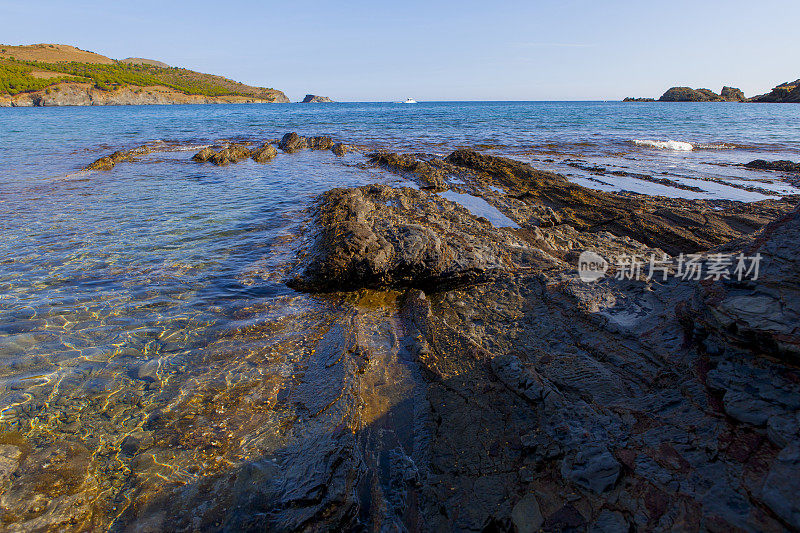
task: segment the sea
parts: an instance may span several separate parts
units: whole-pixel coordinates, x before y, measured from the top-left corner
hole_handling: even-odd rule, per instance
[[[368,165],[364,153],[370,149],[444,155],[463,146],[532,163],[534,167],[561,173],[576,183],[602,190],[691,198],[755,201],[800,193],[800,175],[747,169],[742,164],[755,159],[800,161],[800,106],[787,104],[564,102],[422,102],[414,105],[379,103],[12,108],[0,109],[0,491],[6,508],[5,525],[55,524],[58,517],[90,514],[101,529],[120,521],[134,499],[151,497],[164,488],[192,483],[255,457],[267,457],[284,446],[299,418],[277,408],[282,395],[314,361],[311,339],[326,329],[345,304],[341,297],[304,295],[290,290],[282,281],[307,228],[313,199],[327,189],[372,183],[405,184],[404,178]],[[221,168],[189,160],[202,147],[228,141],[266,142],[291,131],[304,135],[325,135],[362,148],[340,159],[329,152],[282,153],[266,165],[247,161]],[[80,170],[102,155],[145,144],[154,149],[139,162],[122,162],[106,173]]]

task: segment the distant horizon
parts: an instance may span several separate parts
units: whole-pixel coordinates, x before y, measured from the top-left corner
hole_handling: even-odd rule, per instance
[[[9,1],[0,6],[0,31],[7,44],[63,43],[118,59],[137,57],[158,60],[174,66],[222,76],[251,85],[280,89],[294,102],[309,94],[323,95],[342,102],[393,102],[410,96],[426,102],[541,101],[617,101],[627,97],[657,98],[674,85],[718,91],[725,85],[740,88],[748,97],[767,93],[776,85],[800,78],[800,70],[792,57],[800,42],[793,25],[800,17],[800,5],[770,0],[756,12],[742,8],[751,4],[739,1],[696,4],[680,0],[670,9],[618,1],[600,6],[580,0],[565,2],[509,2],[489,8],[476,1],[430,5],[414,0],[405,4],[401,13],[394,7],[357,1],[338,11],[330,11],[323,2],[268,7],[247,0],[230,6],[244,16],[221,20],[210,2],[164,4],[145,0],[133,6],[84,1],[67,5],[51,0],[43,0],[34,17],[22,1]]]

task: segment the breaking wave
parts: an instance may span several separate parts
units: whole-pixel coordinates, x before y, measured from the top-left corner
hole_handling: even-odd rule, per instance
[[[691,143],[687,142],[670,140],[666,141],[646,140],[636,139],[632,141],[634,145],[664,150],[681,151],[704,150],[728,150],[740,148],[741,147],[734,144],[724,143]]]
[[[636,139],[632,142],[638,146],[642,146],[664,150],[681,151],[691,151],[694,149],[694,145],[687,142],[675,141],[671,140],[667,141],[643,140]]]

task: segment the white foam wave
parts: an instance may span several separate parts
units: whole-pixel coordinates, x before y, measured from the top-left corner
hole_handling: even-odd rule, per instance
[[[695,146],[687,142],[669,140],[667,141],[645,140],[634,139],[633,143],[638,146],[642,146],[664,150],[681,151],[692,151]]]
[[[695,144],[695,149],[710,150],[731,150],[739,148],[739,146],[733,144],[723,143],[719,143],[713,144]]]

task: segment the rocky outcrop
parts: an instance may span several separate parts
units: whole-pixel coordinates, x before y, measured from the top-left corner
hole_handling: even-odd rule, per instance
[[[363,288],[412,287],[440,289],[494,278],[508,265],[494,241],[499,238],[491,224],[471,217],[465,209],[438,196],[410,189],[396,189],[381,184],[353,189],[335,189],[322,195],[314,222],[320,229],[305,255],[302,269],[289,280],[290,287],[309,291],[326,291]]]
[[[800,80],[795,80],[797,81],[784,83],[774,88],[770,93],[754,97],[749,101],[760,103],[800,103]]]
[[[447,185],[444,178],[446,165],[440,160],[436,159],[431,162],[422,161],[415,156],[410,154],[402,155],[386,152],[374,152],[367,155],[369,160],[373,163],[400,171],[408,172],[412,173],[419,178],[421,188],[428,190],[447,190]]]
[[[336,155],[341,157],[347,154],[352,148],[342,143],[336,143],[331,147],[331,151]]]
[[[143,146],[132,149],[117,151],[108,156],[103,156],[84,168],[84,170],[91,171],[97,170],[104,171],[111,170],[117,163],[126,162],[137,161],[139,157],[148,154],[152,152],[152,148],[148,146]]]
[[[308,146],[306,138],[299,136],[296,132],[291,132],[284,135],[278,144],[278,148],[287,153],[293,153],[308,148]]]
[[[312,150],[328,150],[332,148],[334,144],[332,138],[328,136],[318,136],[314,137],[308,137],[307,142],[308,147]]]
[[[195,162],[210,162],[218,166],[223,166],[234,163],[252,157],[259,162],[270,160],[268,143],[254,150],[250,149],[248,144],[242,143],[234,143],[227,145],[218,151],[210,147],[206,147],[202,149],[191,158]],[[264,161],[259,161],[255,157],[258,157]],[[275,147],[272,147],[273,152]]]
[[[251,156],[253,160],[259,163],[264,163],[272,159],[277,156],[277,149],[270,143],[264,143],[263,145],[251,151]]]
[[[743,280],[733,279],[719,280],[715,283],[703,285],[703,294],[708,312],[708,323],[718,335],[723,336],[727,343],[736,343],[764,353],[770,353],[788,358],[794,364],[800,366],[800,278],[800,247],[797,242],[797,237],[800,233],[800,211],[796,210],[766,227],[743,251],[749,258],[757,255],[764,260],[760,265],[756,281],[748,278]]]
[[[631,97],[627,97],[623,99],[623,102],[655,102],[655,99],[651,98],[643,98]]]
[[[228,96],[214,96],[190,95],[162,86],[138,87],[126,87],[106,91],[98,89],[89,83],[60,83],[43,90],[13,95],[0,95],[0,107],[77,106],[116,105],[150,105],[248,103],[284,103],[289,101],[281,91],[274,91],[269,98],[257,98],[232,95]]]
[[[222,166],[237,162],[248,158],[252,155],[248,145],[244,144],[231,144],[216,153],[210,158],[210,162],[218,166]]]
[[[726,86],[722,88],[720,96],[723,100],[727,101],[736,102],[746,102],[747,98],[739,88],[735,88]]]
[[[302,103],[334,103],[334,101],[328,97],[322,96],[317,95],[307,94],[302,101]]]
[[[725,101],[721,96],[707,89],[694,89],[687,87],[672,87],[665,92],[658,100],[662,102],[712,102]]]
[[[770,161],[762,160],[758,159],[742,165],[747,168],[759,170],[769,170],[787,172],[800,172],[800,163],[796,163],[788,160]]]
[[[472,150],[458,150],[444,160],[458,168],[476,171],[517,192],[517,198],[528,204],[549,206],[559,224],[568,224],[579,231],[608,231],[616,235],[625,236],[674,255],[708,249],[722,244],[746,232],[755,231],[784,212],[788,203],[770,201],[743,205],[731,202],[726,210],[705,202],[676,199],[657,199],[645,196],[628,196],[603,192],[575,185],[562,176],[536,170],[526,164],[509,159],[484,155]],[[541,224],[551,224],[549,215]]]
[[[456,174],[472,190],[504,190],[488,199],[519,223],[520,229],[496,228],[442,202],[439,194],[380,186],[336,190],[325,194],[314,211],[313,241],[300,256],[294,286],[308,290],[429,287],[427,294],[414,289],[404,294],[399,312],[383,324],[402,323],[391,345],[411,351],[397,356],[420,372],[418,381],[405,384],[407,397],[365,433],[380,435],[391,421],[407,420],[403,443],[391,460],[373,462],[383,448],[369,438],[348,470],[373,481],[371,505],[356,500],[345,472],[327,470],[340,489],[305,510],[303,528],[393,527],[397,529],[480,530],[494,527],[554,531],[708,530],[783,531],[800,527],[800,507],[795,497],[800,477],[800,375],[797,370],[800,286],[794,278],[800,266],[796,238],[800,216],[795,200],[722,207],[722,219],[709,219],[718,229],[706,233],[708,203],[648,199],[622,194],[589,195],[560,177],[514,161],[462,150],[435,164],[448,176]],[[576,276],[577,252],[590,249],[606,257],[663,252],[645,245],[668,230],[667,220],[686,246],[722,244],[725,252],[763,255],[761,276],[747,281],[661,279],[608,277],[592,284]],[[373,160],[423,182],[413,169],[420,157],[383,154]],[[324,356],[326,361],[379,355],[363,345]],[[463,277],[452,286],[446,272],[486,273],[488,266],[495,275]],[[754,232],[769,211],[779,219]],[[283,506],[271,506],[271,517],[287,517]],[[626,210],[633,215],[627,222],[616,224]]]

